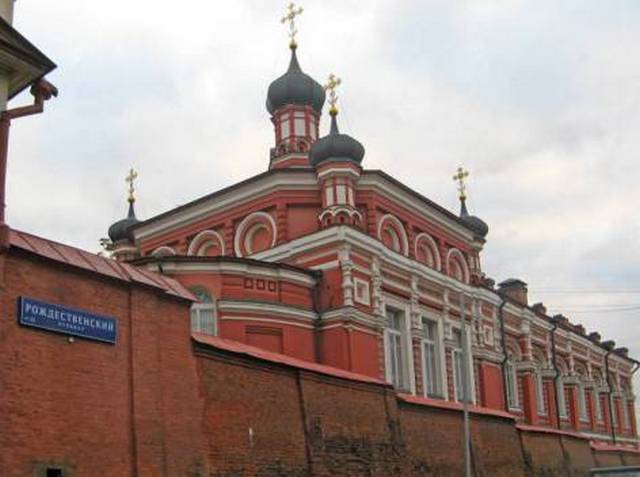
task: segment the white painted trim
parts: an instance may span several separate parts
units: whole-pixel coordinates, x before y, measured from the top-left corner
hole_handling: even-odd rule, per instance
[[[239,275],[244,277],[250,275],[257,277],[263,277],[278,280],[285,280],[301,284],[310,287],[316,284],[316,280],[307,274],[293,270],[281,268],[275,268],[271,265],[262,266],[257,264],[230,262],[168,262],[162,262],[162,270],[168,274],[174,274],[209,273],[225,273]],[[152,271],[159,271],[158,263],[149,263],[146,268]]]
[[[234,238],[234,251],[237,257],[243,257],[243,256],[240,244],[246,227],[253,220],[258,219],[266,219],[272,228],[272,239],[271,248],[275,245],[277,238],[277,227],[275,221],[271,215],[263,211],[258,211],[249,214],[237,226]]]
[[[401,311],[404,316],[404,344],[406,348],[406,361],[405,365],[408,376],[407,375],[410,393],[415,396],[416,390],[415,368],[411,328],[411,314],[410,303],[400,300],[394,296],[384,292],[385,320],[385,330],[384,335],[386,336],[388,327],[386,315],[386,308],[389,307]],[[385,362],[388,366],[387,357],[389,348],[385,346]],[[389,368],[386,368],[385,373],[388,381],[388,372]]]
[[[151,255],[155,257],[170,256],[175,256],[176,254],[175,250],[171,247],[167,246],[160,246],[155,249],[151,254]],[[166,252],[165,256],[163,253]]]
[[[377,234],[378,238],[382,243],[382,229],[384,222],[388,220],[394,223],[399,230],[398,230],[402,244],[402,250],[401,254],[408,257],[408,249],[409,251],[407,234],[403,224],[397,217],[392,214],[384,214],[378,221]]]
[[[451,248],[447,253],[445,262],[446,264],[446,268],[445,272],[449,275],[449,264],[454,255],[458,258],[461,263],[463,271],[464,279],[464,284],[469,284],[470,274],[468,265],[466,260],[464,256],[460,250],[456,248]]]
[[[312,321],[316,320],[318,317],[317,313],[299,308],[274,303],[250,301],[230,300],[219,300],[217,305],[219,310],[236,312],[236,311],[260,313],[272,313]]]
[[[274,323],[292,326],[307,329],[313,330],[315,328],[311,325],[283,320],[272,319],[268,317],[260,318],[253,317],[221,316],[219,321],[246,321],[268,323]]]
[[[418,254],[418,247],[421,240],[426,240],[431,248],[434,256],[435,264],[435,270],[442,271],[440,252],[438,247],[434,239],[428,233],[422,232],[416,236],[414,246],[414,254],[417,258]]]
[[[321,181],[329,176],[339,175],[349,175],[356,179],[360,178],[360,173],[357,172],[350,167],[337,167],[335,166],[327,169],[323,169],[318,175],[318,177]]]
[[[214,239],[219,242],[221,251],[220,255],[225,255],[225,245],[224,241],[222,237],[217,231],[213,230],[203,230],[196,235],[191,241],[188,248],[187,255],[197,255],[199,251],[202,247],[208,240],[206,239]]]
[[[356,277],[354,277],[354,301],[361,304],[367,305],[371,305],[370,286],[369,281]],[[358,286],[359,284],[364,286],[366,291],[364,299],[359,299],[358,294]]]

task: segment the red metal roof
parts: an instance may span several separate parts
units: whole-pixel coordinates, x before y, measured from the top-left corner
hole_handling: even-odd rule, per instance
[[[165,276],[142,269],[126,263],[122,263],[83,250],[59,243],[24,232],[10,229],[10,246],[14,247],[60,263],[126,282],[154,287],[161,290],[170,295],[190,300],[196,300],[193,294],[178,282]]]
[[[383,380],[329,366],[306,361],[281,354],[268,351],[239,342],[205,334],[199,333],[192,333],[192,339],[201,344],[204,344],[225,351],[241,354],[255,358],[308,371],[348,380],[372,384],[382,385],[390,387],[391,385]]]

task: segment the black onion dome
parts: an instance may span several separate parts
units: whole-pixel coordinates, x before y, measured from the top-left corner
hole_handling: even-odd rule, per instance
[[[317,140],[312,146],[309,153],[309,159],[312,166],[316,166],[321,163],[328,160],[349,161],[360,164],[365,153],[365,149],[361,143],[347,134],[340,133],[338,127],[336,117],[336,113],[332,113],[331,128],[329,134]]]
[[[483,220],[476,216],[470,215],[467,210],[466,205],[464,198],[461,198],[461,208],[460,217],[464,224],[469,228],[478,236],[482,238],[485,238],[489,231],[489,227]]]
[[[298,62],[295,45],[291,49],[291,58],[288,70],[286,73],[275,80],[269,85],[266,105],[268,112],[273,115],[274,112],[281,107],[288,104],[305,105],[311,106],[317,113],[320,113],[325,101],[325,90],[319,83],[302,71]]]
[[[108,232],[110,240],[114,243],[125,239],[133,241],[132,231],[131,228],[139,222],[135,215],[134,209],[132,200],[129,203],[129,208],[127,217],[116,222],[109,227]]]

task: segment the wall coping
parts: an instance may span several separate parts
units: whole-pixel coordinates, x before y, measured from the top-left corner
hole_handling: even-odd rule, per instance
[[[282,354],[268,351],[236,341],[205,334],[201,333],[191,333],[192,340],[198,344],[239,355],[247,356],[255,359],[310,372],[347,380],[391,388],[392,385],[383,380],[333,367],[315,363],[296,358]]]
[[[584,440],[591,440],[591,438],[587,436],[580,433],[568,430],[564,430],[551,427],[537,426],[525,424],[517,424],[516,427],[518,430],[526,432],[536,432],[550,434],[561,435],[569,437],[572,437]]]
[[[397,398],[401,401],[411,404],[463,412],[463,404],[456,402],[447,401],[410,395],[401,393],[397,393]],[[516,421],[516,416],[510,413],[503,411],[474,405],[470,405],[469,410],[470,414],[498,417]]]
[[[635,448],[624,446],[614,445],[601,443],[591,442],[591,448],[596,451],[601,452],[626,452],[640,454],[640,448]]]

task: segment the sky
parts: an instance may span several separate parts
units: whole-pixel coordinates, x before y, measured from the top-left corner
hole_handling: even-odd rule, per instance
[[[469,209],[488,223],[490,230],[482,258],[484,271],[498,282],[514,276],[528,282],[531,302],[544,301],[550,313],[560,313],[640,355],[640,223],[636,215],[639,203],[640,97],[640,4],[633,0],[441,0],[307,0],[298,23],[298,54],[302,69],[322,83],[331,71],[343,79],[339,92],[341,129],[365,144],[365,168],[381,169],[454,212],[459,209],[452,175],[460,164],[471,172],[468,183]],[[96,252],[109,225],[126,214],[126,172],[133,166],[139,173],[136,207],[139,219],[149,217],[266,170],[273,134],[265,104],[267,85],[285,71],[288,63],[287,30],[280,22],[286,1],[149,0],[97,2],[82,0],[24,0],[16,3],[14,26],[59,65],[48,77],[60,90],[60,97],[46,104],[46,114],[14,121],[11,129],[7,217],[11,226]],[[24,93],[11,103],[11,107],[30,101]],[[321,131],[329,129],[326,115]]]

